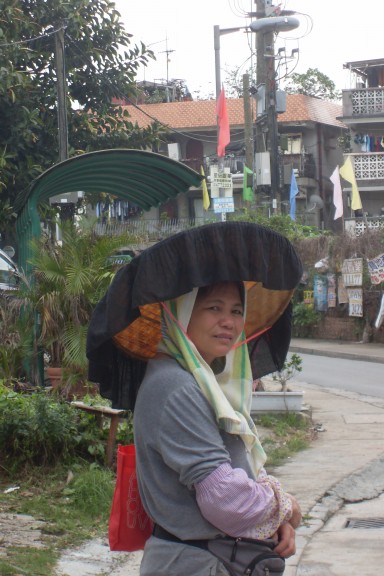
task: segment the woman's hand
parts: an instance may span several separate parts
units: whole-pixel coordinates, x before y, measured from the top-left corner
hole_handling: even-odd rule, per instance
[[[279,541],[278,545],[274,548],[274,552],[285,558],[287,558],[295,554],[296,550],[295,539],[295,530],[290,523],[285,523],[278,528],[277,533]]]
[[[302,517],[302,515],[300,507],[295,497],[290,494],[287,495],[291,498],[292,506],[292,515],[289,521],[293,528],[295,529],[299,527],[301,523]]]

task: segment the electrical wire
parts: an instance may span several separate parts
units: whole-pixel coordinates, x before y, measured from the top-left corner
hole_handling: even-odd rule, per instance
[[[216,143],[216,138],[214,135],[212,138],[206,137],[202,137],[196,132],[196,137],[193,132],[183,132],[176,129],[170,127],[164,124],[155,117],[144,110],[131,99],[124,94],[119,91],[117,91],[118,96],[126,101],[135,108],[152,121],[157,123],[168,131],[175,134],[187,137],[191,139],[200,141],[208,143]],[[66,33],[66,37],[70,40],[72,46],[86,61],[90,65],[96,70],[95,66],[91,59],[77,46],[76,42],[72,39],[68,33]],[[109,78],[106,78],[107,83],[111,86],[113,86]],[[231,141],[236,142],[236,139]]]
[[[31,43],[38,40],[46,38],[56,33],[60,30],[64,28],[60,26],[60,28],[52,30],[52,31],[44,33],[43,35],[38,36],[23,40],[15,41],[7,43],[4,43],[0,44],[0,48],[13,46],[16,45],[28,43]]]

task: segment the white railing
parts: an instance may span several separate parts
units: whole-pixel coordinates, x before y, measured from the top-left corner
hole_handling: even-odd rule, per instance
[[[384,152],[368,152],[360,154],[352,154],[354,162],[354,167],[355,175],[356,179],[372,180],[379,179],[384,179]]]
[[[369,89],[362,89],[352,90],[350,95],[352,103],[352,115],[364,115],[384,113],[384,88],[371,88]]]
[[[155,241],[161,238],[167,237],[186,229],[192,228],[210,222],[202,218],[180,218],[178,219],[132,219],[125,221],[120,221],[98,222],[95,228],[95,232],[100,235],[112,235],[127,234],[138,237],[140,240],[151,241]]]
[[[382,228],[384,229],[384,217],[367,217],[366,221],[362,218],[344,218],[344,228],[346,232],[352,236],[359,236],[367,230],[378,230]]]

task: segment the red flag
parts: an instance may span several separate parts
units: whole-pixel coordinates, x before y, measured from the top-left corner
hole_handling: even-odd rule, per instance
[[[217,119],[219,130],[218,138],[217,155],[222,158],[225,154],[225,147],[229,144],[230,140],[230,132],[228,116],[225,96],[224,87],[222,87],[219,97],[217,101]]]

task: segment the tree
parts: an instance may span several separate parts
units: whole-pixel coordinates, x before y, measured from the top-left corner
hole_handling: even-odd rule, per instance
[[[49,365],[66,369],[64,377],[66,384],[86,381],[88,362],[86,355],[86,338],[89,320],[94,308],[106,291],[115,274],[118,267],[110,257],[119,249],[130,245],[138,239],[130,234],[114,235],[97,235],[95,222],[84,217],[78,220],[76,225],[70,221],[60,223],[62,241],[60,245],[44,235],[40,238],[32,240],[32,255],[33,277],[29,278],[20,273],[19,287],[7,306],[19,313],[19,332],[21,342],[19,346],[23,351],[24,357],[30,360],[32,367],[30,376],[37,382],[39,348],[49,359]],[[39,319],[37,330],[36,326],[36,313]]]
[[[129,121],[129,113],[111,104],[113,98],[132,97],[135,93],[135,77],[138,67],[146,64],[153,55],[144,44],[130,46],[131,35],[125,31],[119,15],[112,0],[24,0],[0,0],[0,202],[3,206],[7,200],[11,207],[18,192],[26,188],[36,176],[58,161],[57,116],[57,85],[55,57],[55,38],[59,29],[65,29],[65,62],[69,151],[70,156],[87,151],[117,147],[142,148],[157,146],[162,133],[159,124],[155,123],[143,130]]]
[[[243,78],[244,74],[248,74],[250,79],[251,86],[255,84],[256,72],[255,66],[252,66],[246,69],[243,66],[239,68],[227,69],[226,72],[226,77],[225,84],[226,96],[229,98],[243,98]]]
[[[322,73],[316,68],[309,68],[306,73],[301,74],[297,73],[290,74],[289,80],[285,87],[286,92],[290,94],[302,94],[316,97],[328,100],[340,100],[342,94],[336,88],[335,84],[329,77]]]

